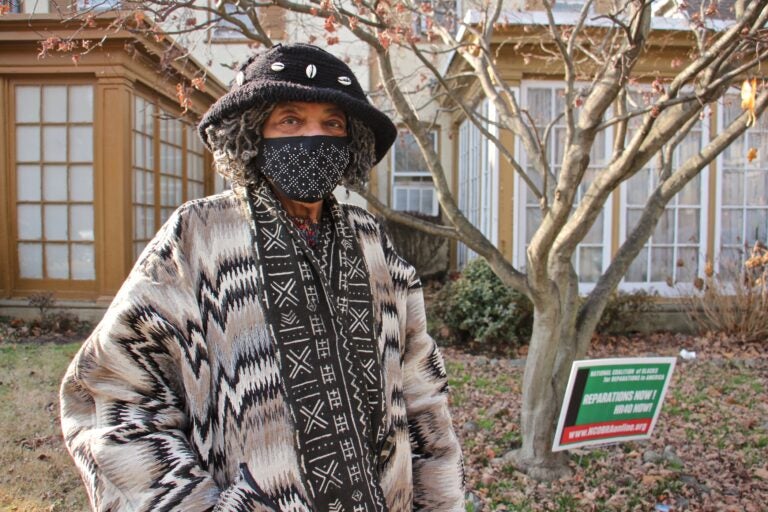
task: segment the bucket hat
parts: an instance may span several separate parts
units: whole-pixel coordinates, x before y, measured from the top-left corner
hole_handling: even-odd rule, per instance
[[[280,101],[328,102],[339,105],[346,113],[364,122],[372,131],[375,137],[376,164],[381,160],[394,142],[398,131],[390,118],[370,103],[358,81],[347,64],[330,53],[314,45],[297,43],[285,45],[279,44],[261,54],[253,56],[240,67],[229,92],[217,100],[208,110],[197,127],[203,142],[208,143],[205,133],[208,126],[220,123],[223,119],[262,103],[276,103]]]

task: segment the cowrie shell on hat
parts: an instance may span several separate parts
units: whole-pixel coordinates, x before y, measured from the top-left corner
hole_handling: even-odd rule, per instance
[[[271,68],[272,70],[277,72],[282,71],[285,67],[285,65],[281,62],[274,62],[271,66]]]
[[[341,84],[345,86],[348,86],[352,84],[352,81],[350,77],[344,76],[339,76],[337,80]]]
[[[243,85],[243,84],[245,80],[245,75],[243,71],[240,71],[236,76],[236,81],[237,85]]]
[[[306,68],[305,73],[306,71],[306,76],[311,79],[315,77],[317,72],[317,67],[313,64],[309,64]]]

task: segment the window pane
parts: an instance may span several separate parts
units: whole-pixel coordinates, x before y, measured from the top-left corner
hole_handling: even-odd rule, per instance
[[[37,86],[18,86],[16,89],[16,122],[40,122],[40,88]]]
[[[45,205],[45,222],[44,231],[46,240],[68,240],[67,211],[67,206],[63,205]]]
[[[62,126],[45,126],[43,129],[43,138],[44,160],[50,162],[67,162],[66,128]]]
[[[397,188],[395,191],[395,195],[394,208],[397,210],[407,210],[407,201],[408,193],[407,189],[403,188]]]
[[[53,279],[69,279],[69,263],[68,248],[66,244],[45,244],[46,260],[46,277]]]
[[[70,207],[71,217],[71,239],[75,240],[90,241],[94,240],[94,230],[93,207],[90,205],[75,205]]]
[[[17,200],[22,201],[39,201],[41,198],[41,172],[39,166],[29,165],[19,165],[17,168]]]
[[[144,163],[145,161],[146,168],[150,169],[154,168],[155,164],[154,155],[154,143],[150,137],[145,137],[144,143],[145,151],[145,158]]]
[[[678,227],[679,231],[678,236],[678,244],[698,244],[700,237],[699,214],[699,209],[684,208],[678,209]]]
[[[18,236],[19,240],[40,240],[42,236],[42,224],[41,207],[38,205],[31,205],[19,204],[17,207],[17,218]]]
[[[133,165],[136,167],[147,167],[144,159],[145,154],[144,141],[144,137],[141,135],[134,135],[134,154]]]
[[[67,201],[67,170],[66,166],[58,165],[49,165],[44,167],[44,181],[43,185],[44,199],[47,201]]]
[[[89,202],[93,201],[93,170],[91,166],[75,165],[70,167],[69,174],[69,192],[70,200],[77,201]]]
[[[434,215],[433,200],[433,191],[429,189],[424,189],[426,190],[422,190],[421,197],[421,206],[420,211],[425,214],[430,215]]]
[[[144,207],[134,207],[134,239],[139,239],[139,240],[147,238],[146,234],[145,225],[145,211]]]
[[[21,278],[36,279],[40,279],[43,277],[42,266],[42,244],[19,243],[18,248],[18,256],[20,275]]]
[[[71,253],[72,279],[81,280],[91,280],[95,279],[95,267],[94,246],[91,244],[72,244],[71,249]]]
[[[16,153],[17,161],[21,162],[28,161],[40,162],[40,128],[37,126],[18,126],[16,133],[17,137],[16,144]]]
[[[677,281],[685,283],[691,283],[698,274],[698,250],[694,248],[682,248],[678,250],[677,273]]]
[[[766,242],[766,230],[768,227],[768,210],[748,210],[746,217],[746,238],[745,242],[750,246],[756,241]]]
[[[745,187],[747,192],[746,197],[747,204],[754,205],[764,205],[768,204],[768,198],[766,194],[766,178],[768,177],[768,173],[761,170],[747,170],[745,178]],[[768,145],[764,148],[768,151]]]
[[[722,226],[721,229],[721,244],[742,244],[742,226],[743,218],[741,210],[723,209],[721,213]]]
[[[651,255],[652,259],[651,266],[651,282],[665,282],[668,278],[673,277],[673,248],[651,248]]]
[[[69,122],[93,122],[93,87],[88,85],[86,86],[69,86]]]
[[[144,172],[140,171],[133,171],[133,201],[136,203],[145,203],[144,184]]]
[[[408,211],[413,212],[418,212],[419,210],[420,200],[419,189],[410,189],[408,199]]]
[[[726,170],[723,172],[722,189],[722,201],[724,205],[739,205],[743,204],[743,170]]]
[[[92,162],[93,158],[93,134],[91,126],[72,126],[70,129],[70,162]]]
[[[43,89],[43,120],[46,122],[67,122],[67,90],[66,86],[45,86]]]

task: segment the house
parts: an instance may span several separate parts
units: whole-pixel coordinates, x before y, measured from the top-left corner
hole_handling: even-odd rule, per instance
[[[652,236],[634,262],[619,287],[621,291],[648,290],[668,297],[690,290],[695,278],[703,276],[709,264],[719,274],[739,268],[746,250],[757,241],[766,242],[768,225],[768,147],[768,120],[763,116],[669,203]],[[525,267],[527,245],[540,221],[539,205],[510,164],[500,157],[497,148],[483,137],[478,128],[456,113],[444,126],[440,143],[453,146],[453,179],[460,210],[519,268]],[[511,87],[519,102],[541,128],[555,120],[547,152],[556,170],[561,157],[557,141],[564,128],[563,120],[556,121],[563,109],[563,80],[562,67],[543,58],[541,44],[545,13],[534,5],[527,10],[507,12],[504,25],[495,36],[499,67],[507,85]],[[591,289],[637,221],[644,204],[657,181],[657,160],[651,160],[643,170],[620,186],[606,204],[603,213],[575,252],[574,261],[583,294]],[[691,47],[689,20],[667,2],[661,3],[664,8],[653,20],[647,55],[636,65],[637,82],[631,100],[641,105],[650,94],[653,80],[673,77]],[[742,112],[738,89],[734,88],[720,101],[710,106],[673,154],[673,165],[699,150]],[[469,86],[464,98],[488,119],[486,127],[512,149],[523,169],[529,166],[525,151],[511,133],[498,133],[493,106]],[[611,158],[614,133],[610,127],[600,133],[592,151],[587,181]],[[555,18],[564,25],[574,24],[576,13],[568,11],[581,2],[556,3]],[[452,264],[459,269],[476,255],[462,244],[457,244]],[[726,27],[733,2],[721,2],[716,24]],[[452,73],[461,71],[464,61],[455,57],[447,67]],[[600,14],[601,2],[595,2],[595,19]],[[759,156],[753,160],[748,155],[752,147]]]
[[[82,55],[74,63],[72,51],[59,51],[56,40],[48,40],[49,57],[36,58],[49,34],[64,38],[80,25],[61,23],[60,8],[52,2],[10,2],[10,11],[0,17],[0,118],[5,125],[0,141],[0,314],[19,314],[30,294],[53,291],[60,303],[74,307],[102,307],[110,301],[145,244],[177,205],[184,201],[223,190],[227,185],[212,172],[210,157],[194,133],[195,120],[225,91],[236,66],[253,51],[253,44],[232,29],[232,22],[216,22],[196,35],[148,37],[125,31],[110,33],[100,49],[74,52]],[[768,166],[763,158],[747,161],[748,147],[762,156],[768,152],[768,123],[763,117],[669,204],[659,226],[619,287],[624,290],[645,289],[670,295],[702,273],[710,260],[721,270],[740,261],[745,247],[765,238],[768,225]],[[433,105],[430,115],[433,139],[463,213],[519,268],[524,267],[526,245],[539,221],[539,210],[520,178],[477,128],[457,113],[443,113]],[[497,42],[510,37],[517,45],[497,45],[505,81],[539,125],[555,120],[562,102],[562,71],[558,65],[536,60],[545,14],[538,0],[532,0],[509,11]],[[612,195],[595,227],[578,247],[575,262],[582,292],[590,289],[626,237],[655,181],[653,162]],[[403,128],[396,144],[371,175],[371,191],[379,200],[395,209],[437,216],[440,211],[431,177],[412,136]],[[329,36],[321,20],[309,21],[269,6],[262,11],[263,27],[275,42],[306,41],[329,46],[329,50],[344,57],[377,101],[379,79],[370,50],[342,29]],[[641,102],[653,79],[674,74],[679,56],[688,51],[687,24],[672,0],[658,2],[651,56],[641,63],[635,100]],[[697,151],[732,118],[741,113],[736,89],[695,125],[674,158]],[[486,127],[512,149],[523,167],[528,166],[524,152],[511,133],[497,131],[493,106],[478,95],[477,87],[466,87],[466,99],[488,119]],[[86,40],[101,39],[110,15],[98,12],[117,4],[112,0],[76,2],[78,7],[100,14],[80,36]],[[398,72],[429,94],[417,61],[403,52],[397,55]],[[602,132],[593,152],[589,173],[596,173],[611,156],[612,129]],[[572,22],[583,1],[557,1],[554,15],[564,23]],[[453,244],[449,266],[459,270],[476,255],[462,244]],[[462,60],[447,53],[434,61],[436,67],[460,72]],[[166,59],[178,46],[194,56],[184,67]],[[182,92],[191,102],[182,116],[176,84],[186,84]],[[608,8],[609,0],[594,2],[596,16]],[[225,4],[233,18],[247,24],[247,17]],[[364,203],[362,199],[338,189],[341,199]],[[548,150],[556,165],[558,148],[554,142]],[[199,90],[189,86],[203,77],[206,85]],[[733,2],[720,2],[724,13],[733,7]],[[555,122],[552,141],[564,127]],[[420,19],[414,19],[414,28],[422,30]],[[211,0],[197,2],[211,8]]]
[[[62,23],[56,3],[23,2],[0,17],[0,171],[0,306],[2,314],[19,315],[31,294],[53,292],[60,304],[77,309],[85,317],[97,305],[96,312],[112,299],[143,247],[179,203],[215,192],[217,186],[209,157],[195,131],[196,119],[226,90],[223,84],[209,76],[200,91],[190,87],[186,94],[187,110],[182,114],[176,84],[190,84],[206,70],[194,60],[182,66],[162,59],[175,44],[165,37],[149,38],[126,31],[104,31],[111,20],[109,15],[98,17],[84,30],[78,22]],[[66,38],[78,29],[78,48],[71,48]],[[88,51],[91,45],[104,38],[103,44]],[[47,47],[48,57],[38,56]]]

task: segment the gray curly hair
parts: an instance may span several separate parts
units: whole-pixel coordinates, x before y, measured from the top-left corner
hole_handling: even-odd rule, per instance
[[[254,181],[259,176],[254,164],[262,137],[261,128],[275,107],[275,103],[261,103],[238,115],[227,117],[217,124],[208,126],[205,131],[208,144],[212,149],[214,165],[218,173],[236,185],[245,185]],[[367,183],[370,170],[373,166],[376,158],[375,147],[375,137],[371,129],[355,117],[347,115],[347,129],[350,142],[350,162],[342,177],[341,184],[350,187],[357,185],[363,186]]]

